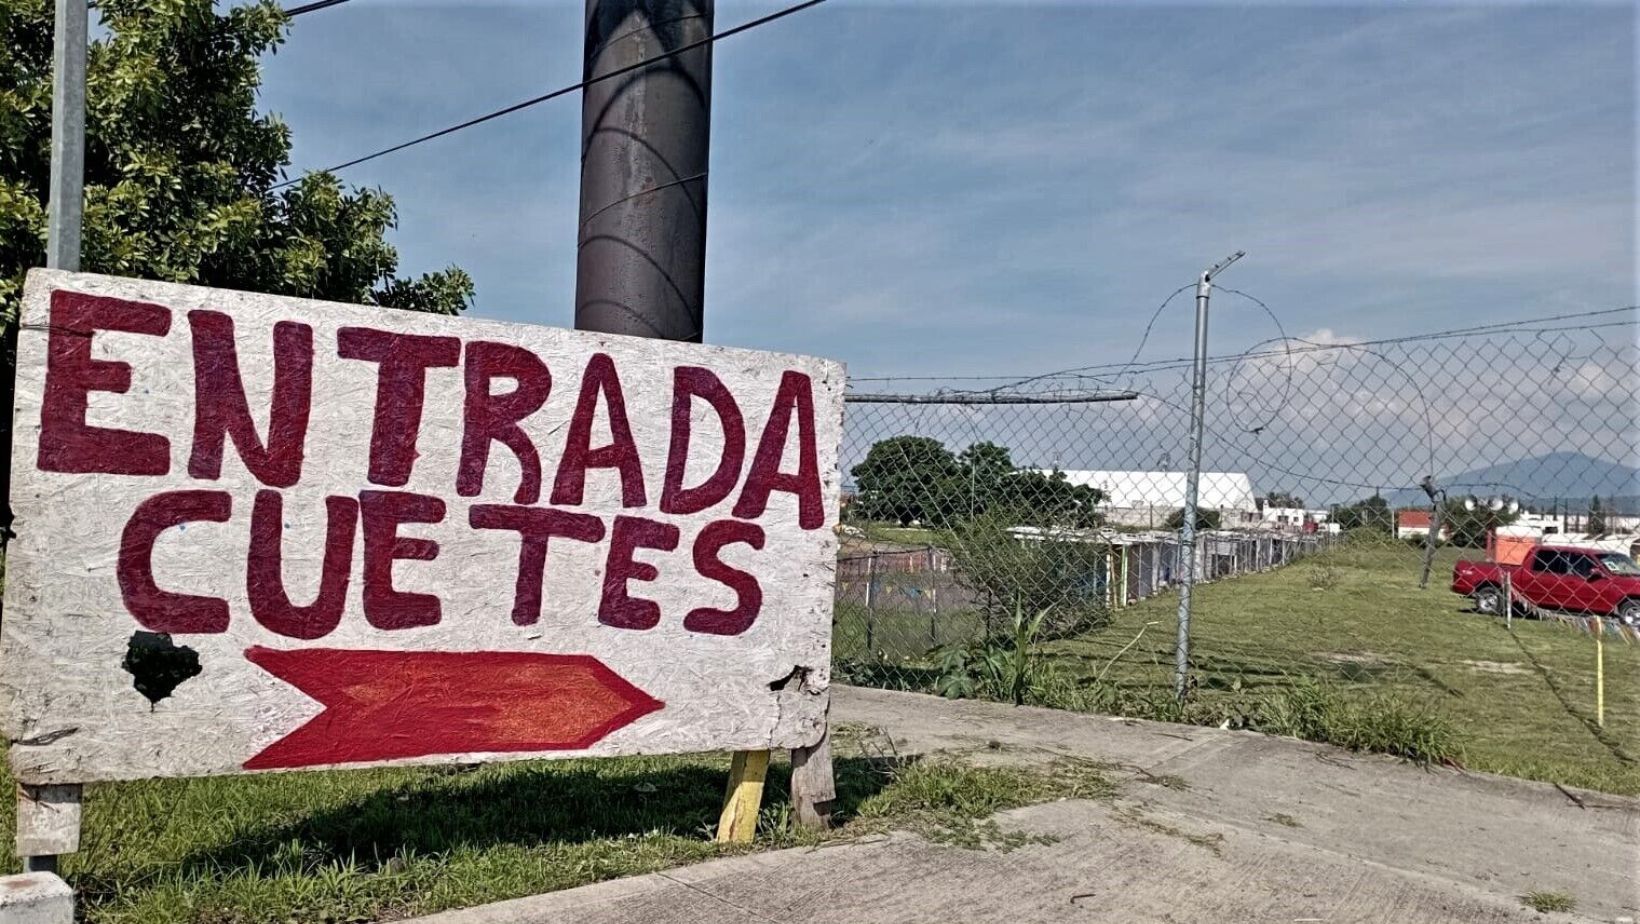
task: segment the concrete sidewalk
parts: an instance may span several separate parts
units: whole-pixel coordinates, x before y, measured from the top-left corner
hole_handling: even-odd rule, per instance
[[[940,751],[970,753],[976,761],[1045,761],[1065,754],[1112,763],[1126,781],[1115,803],[1065,801],[1008,812],[998,818],[1005,828],[1049,836],[1050,841],[1006,852],[935,845],[903,835],[740,857],[422,919],[425,924],[759,921],[849,924],[903,922],[1329,922],[1640,921],[1640,801],[1479,774],[1434,771],[1288,739],[861,689],[834,688],[833,722],[872,750],[907,755]],[[1578,900],[1577,915],[1539,915],[1523,908],[1517,896],[1535,890],[1567,892]]]

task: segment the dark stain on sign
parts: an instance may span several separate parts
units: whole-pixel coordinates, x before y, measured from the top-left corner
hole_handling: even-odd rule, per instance
[[[180,684],[200,674],[202,670],[197,652],[192,648],[174,645],[169,634],[144,631],[137,631],[130,638],[127,652],[121,664],[122,668],[133,676],[133,687],[154,705],[171,695]]]
[[[769,683],[768,687],[773,692],[802,692],[807,690],[807,682],[812,668],[796,664],[788,674]]]

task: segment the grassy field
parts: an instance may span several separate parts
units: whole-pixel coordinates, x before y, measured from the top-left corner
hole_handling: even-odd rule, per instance
[[[79,893],[85,920],[99,924],[329,924],[384,920],[532,894],[692,863],[727,854],[821,841],[789,826],[788,766],[772,765],[757,842],[750,847],[719,847],[711,841],[729,765],[727,756],[511,763],[479,769],[411,769],[283,774],[88,786],[81,852],[64,859],[64,874]],[[1097,767],[1079,765],[1032,769],[970,767],[945,761],[903,762],[863,756],[843,729],[836,735],[839,829],[832,840],[901,826],[961,845],[985,846],[996,832],[982,821],[996,810],[1059,798],[1102,796],[1111,791]],[[13,822],[10,799],[0,814],[0,842],[10,844]],[[3,873],[18,869],[8,849],[0,860]]]
[[[1596,723],[1594,638],[1558,623],[1516,619],[1511,632],[1499,618],[1477,615],[1446,588],[1456,551],[1440,551],[1428,590],[1417,589],[1418,555],[1401,544],[1363,545],[1355,542],[1267,573],[1245,575],[1198,587],[1193,610],[1194,718],[1215,723],[1284,690],[1316,682],[1349,697],[1391,696],[1448,718],[1460,735],[1465,767],[1619,793],[1640,794],[1640,648],[1609,637],[1605,646],[1605,726]],[[1086,685],[1099,676],[1118,702],[1164,701],[1172,687],[1177,598],[1169,593],[1116,611],[1112,625],[1075,639],[1047,642],[1041,650],[1059,672]],[[929,656],[927,615],[839,607],[836,646],[844,676],[856,682],[911,689],[931,689],[938,672]],[[953,613],[938,634],[943,641],[976,629],[977,616]],[[862,641],[869,616],[877,657],[867,658]]]
[[[1605,647],[1605,726],[1596,724],[1596,639],[1560,623],[1515,619],[1511,632],[1501,619],[1468,612],[1467,602],[1445,587],[1457,554],[1444,550],[1438,557],[1429,590],[1417,589],[1417,559],[1403,547],[1348,545],[1274,571],[1199,587],[1193,612],[1193,661],[1198,671],[1197,699],[1209,703],[1292,684],[1296,678],[1313,678],[1365,694],[1390,691],[1437,709],[1452,719],[1462,734],[1466,767],[1619,793],[1640,794],[1640,647],[1608,637]],[[1118,685],[1149,690],[1170,683],[1177,601],[1169,595],[1120,610],[1114,625],[1086,638],[1048,644],[1046,649],[1062,667],[1084,676],[1098,673],[1149,622],[1144,638],[1109,668],[1106,678]]]

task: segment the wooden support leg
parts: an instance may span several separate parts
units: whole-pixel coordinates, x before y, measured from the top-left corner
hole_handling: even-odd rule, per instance
[[[724,804],[717,831],[717,843],[750,843],[755,837],[770,752],[766,750],[734,752]]]
[[[791,796],[799,824],[810,829],[823,831],[831,828],[831,817],[836,795],[832,760],[829,743],[829,723],[825,733],[817,743],[809,747],[793,749],[790,753],[792,763]]]
[[[24,859],[25,870],[32,872],[56,872],[58,856],[79,850],[81,817],[82,787],[78,785],[59,785],[37,786],[19,785],[16,794],[16,853]]]

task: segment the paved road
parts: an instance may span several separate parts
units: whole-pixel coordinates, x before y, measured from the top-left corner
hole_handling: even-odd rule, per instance
[[[1433,771],[1288,739],[838,687],[832,717],[876,748],[907,755],[938,750],[970,753],[975,761],[1041,761],[1068,754],[1118,764],[1125,782],[1115,803],[1065,801],[1003,813],[1004,828],[1046,835],[1049,841],[1006,852],[935,845],[905,834],[832,846],[746,856],[422,919],[424,924],[654,924],[729,921],[859,924],[903,922],[1216,922],[1377,922],[1640,921],[1640,801],[1479,774]],[[1539,915],[1523,908],[1517,896],[1536,889],[1568,892],[1578,900],[1578,914]]]

